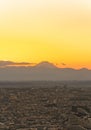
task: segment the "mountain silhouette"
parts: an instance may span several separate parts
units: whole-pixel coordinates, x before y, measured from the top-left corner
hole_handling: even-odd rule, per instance
[[[36,66],[31,66],[32,65],[30,63],[26,63],[27,65],[29,64],[30,66],[14,66],[14,65],[18,64],[14,62],[9,61],[5,62],[1,61],[0,64],[0,81],[25,81],[38,80],[42,81],[40,80],[48,80],[46,81],[50,80],[54,81],[59,80],[57,81],[68,80],[66,81],[71,80],[91,80],[91,70],[87,70],[89,69],[83,68],[78,70],[70,68],[59,68],[55,66],[55,65],[51,63],[46,61],[47,62],[42,62],[38,64],[34,65]],[[20,65],[23,63],[18,63]],[[13,64],[13,67],[12,65]]]
[[[35,67],[36,68],[47,69],[45,68],[49,69],[52,69],[57,68],[54,64],[46,61],[38,63]]]

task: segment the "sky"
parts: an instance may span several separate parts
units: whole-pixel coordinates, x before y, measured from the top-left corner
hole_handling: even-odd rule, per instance
[[[47,61],[51,62],[60,67],[64,67],[81,68],[85,67],[91,69],[91,57],[90,59],[91,53],[91,0],[0,0],[0,60],[18,62],[23,62],[38,63],[42,61]]]

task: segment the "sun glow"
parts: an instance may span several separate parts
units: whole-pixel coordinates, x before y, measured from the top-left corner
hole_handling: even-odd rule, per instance
[[[57,0],[17,0],[0,0],[0,60],[9,60],[17,62],[26,62],[37,63],[43,61],[47,61],[52,62],[60,67],[68,67],[77,68],[84,67],[91,68],[91,62],[90,58],[91,54],[91,0],[79,0],[75,1],[71,0],[63,0],[65,1]],[[65,63],[66,65],[65,66],[60,63]]]

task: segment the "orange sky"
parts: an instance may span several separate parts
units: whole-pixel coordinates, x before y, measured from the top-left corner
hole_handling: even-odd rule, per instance
[[[37,63],[43,61],[47,61],[52,62],[62,67],[66,67],[79,68],[84,67],[91,68],[91,58],[90,60],[91,52],[91,0],[0,0],[0,60],[9,60],[17,62],[28,62]],[[60,63],[64,63],[67,65],[65,66],[64,66]]]

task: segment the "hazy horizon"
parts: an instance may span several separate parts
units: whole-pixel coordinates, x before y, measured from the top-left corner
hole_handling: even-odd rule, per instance
[[[9,68],[12,67],[18,67],[16,68],[20,67],[18,68],[26,67],[24,68],[30,67],[34,67],[38,66],[43,67],[47,67],[51,68],[52,67],[53,68],[66,69],[66,68],[71,69],[77,70],[84,69],[91,70],[91,69],[89,69],[83,66],[79,68],[66,67],[68,66],[64,63],[60,63],[60,66],[57,65],[57,64],[47,61],[42,61],[37,63],[25,62],[16,62],[12,61],[0,60],[0,68],[4,68],[2,69],[9,67]]]
[[[29,63],[25,63],[26,65],[25,67],[24,63],[16,63],[8,61],[9,62],[2,61],[0,64],[0,81],[46,81],[44,80],[49,81],[61,81],[65,80],[69,81],[69,80],[71,81],[76,80],[78,81],[83,80],[81,81],[91,80],[91,70],[89,70],[85,68],[78,69],[68,68],[59,68],[54,65],[54,64],[47,62],[42,62],[33,66],[30,66]]]

